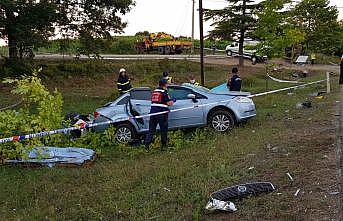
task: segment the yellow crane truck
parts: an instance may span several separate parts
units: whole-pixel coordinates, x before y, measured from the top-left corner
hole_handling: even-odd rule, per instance
[[[173,36],[169,34],[162,32],[158,32],[160,33],[151,33],[147,36],[144,37],[143,41],[137,42],[135,47],[138,52],[141,53],[147,53],[151,52],[156,51],[160,54],[181,54],[183,50],[192,48],[192,43],[190,40],[183,38],[176,38]]]

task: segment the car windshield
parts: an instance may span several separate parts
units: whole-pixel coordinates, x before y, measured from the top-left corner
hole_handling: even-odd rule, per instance
[[[182,86],[185,86],[196,89],[197,90],[208,93],[211,93],[211,90],[205,87],[198,85],[200,86],[196,86],[192,84],[188,83],[183,83]]]

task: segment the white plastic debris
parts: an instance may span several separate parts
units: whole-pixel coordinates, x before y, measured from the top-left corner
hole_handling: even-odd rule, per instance
[[[286,174],[293,183],[294,180],[292,176],[291,176],[289,172],[286,173]]]
[[[301,188],[297,189],[297,190],[294,195],[296,198],[298,194],[299,194],[300,190],[300,189]]]
[[[207,204],[205,208],[210,211],[219,210],[227,211],[232,212],[237,211],[237,209],[233,203],[229,201],[226,202],[211,198]]]

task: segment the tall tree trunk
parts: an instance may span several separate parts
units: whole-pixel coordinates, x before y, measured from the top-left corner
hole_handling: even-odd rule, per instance
[[[9,29],[8,34],[8,38],[9,54],[9,59],[12,60],[16,60],[18,58],[17,41],[15,36]]]
[[[242,14],[241,23],[240,31],[239,48],[239,66],[242,67],[244,66],[244,61],[243,52],[244,46],[245,28],[245,24],[246,6],[246,0],[243,0]]]
[[[6,9],[6,15],[8,22],[6,26],[6,30],[8,39],[9,55],[9,59],[12,60],[16,60],[18,57],[17,45],[16,32],[15,34],[16,27],[14,14],[13,10],[8,9],[7,11]]]

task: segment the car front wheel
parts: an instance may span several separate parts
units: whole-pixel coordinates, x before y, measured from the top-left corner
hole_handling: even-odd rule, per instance
[[[232,56],[232,52],[233,51],[229,50],[225,53],[227,53],[227,56]]]
[[[254,66],[257,62],[257,57],[256,56],[252,56],[251,61],[252,59],[252,63]]]
[[[209,124],[215,131],[220,132],[227,132],[233,129],[235,123],[234,120],[234,116],[229,112],[224,110],[220,110],[218,111],[217,111],[212,114],[211,115],[209,119]]]
[[[136,133],[135,129],[131,124],[127,123],[122,123],[124,124],[121,124],[116,127],[116,131],[115,136],[116,140],[120,143],[126,144],[132,142],[136,137]]]

